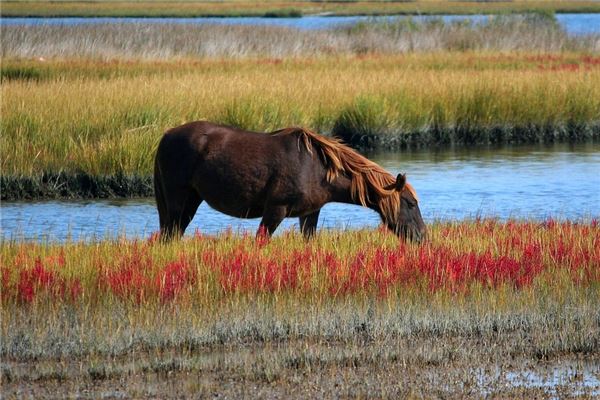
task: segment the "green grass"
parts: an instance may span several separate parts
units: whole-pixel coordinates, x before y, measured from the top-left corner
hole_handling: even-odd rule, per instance
[[[49,17],[70,16],[91,17],[95,16],[160,17],[194,17],[205,16],[230,17],[246,16],[291,17],[324,13],[335,15],[427,15],[450,14],[486,14],[509,13],[538,12],[591,13],[600,11],[600,5],[594,1],[509,1],[505,2],[487,1],[440,1],[432,0],[410,1],[367,1],[318,2],[286,1],[282,2],[266,1],[257,2],[239,1],[212,2],[206,1],[133,1],[127,2],[101,1],[88,2],[78,1],[3,1],[1,16]]]

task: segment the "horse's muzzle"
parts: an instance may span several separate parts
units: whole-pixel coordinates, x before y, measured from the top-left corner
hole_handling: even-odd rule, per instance
[[[406,240],[412,241],[416,243],[421,243],[427,240],[427,230],[425,227],[418,229],[406,226],[402,226],[398,231],[398,236]]]

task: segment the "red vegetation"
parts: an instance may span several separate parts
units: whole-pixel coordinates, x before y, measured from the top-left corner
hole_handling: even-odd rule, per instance
[[[384,297],[411,288],[428,292],[444,291],[466,293],[475,285],[491,288],[508,285],[518,289],[529,286],[539,277],[552,280],[559,276],[568,278],[576,285],[600,284],[600,230],[596,219],[587,224],[560,222],[550,219],[542,223],[502,223],[492,220],[479,220],[469,224],[448,224],[438,227],[431,241],[420,246],[387,240],[381,232],[363,235],[355,246],[337,248],[335,242],[353,239],[332,237],[326,245],[319,245],[317,241],[307,243],[288,235],[268,241],[263,234],[256,238],[227,235],[217,238],[196,234],[173,259],[160,258],[166,248],[153,237],[151,241],[116,244],[115,254],[108,258],[92,253],[87,261],[87,272],[77,279],[79,260],[67,258],[60,246],[51,257],[27,256],[36,253],[25,245],[8,261],[4,258],[0,267],[2,302],[32,303],[39,298],[50,298],[77,303],[82,298],[101,299],[106,297],[137,303],[149,301],[170,302],[208,294],[210,298],[236,293],[291,293],[335,297],[353,295],[374,295]]]
[[[12,288],[9,279],[9,272],[7,275],[7,269],[3,269],[2,284],[3,299],[13,289],[14,289],[17,300],[24,303],[29,303],[33,301],[39,293],[46,293],[55,298],[66,300],[76,301],[80,296],[82,292],[80,281],[76,278],[68,280],[58,275],[58,273],[45,267],[40,259],[36,257],[33,268],[23,269],[19,271],[19,278],[16,284]],[[61,265],[61,261],[57,261],[56,265]]]
[[[195,272],[191,267],[188,261],[183,257],[178,261],[167,263],[158,274],[155,284],[158,289],[160,298],[163,302],[173,300],[184,288],[192,286],[196,280],[196,276]]]
[[[588,71],[600,66],[600,57],[588,55],[582,56],[578,58],[561,55],[555,55],[545,54],[547,55],[525,56],[524,61],[531,64],[541,71],[565,71],[569,72],[584,71],[582,70]],[[511,59],[508,55],[506,59]]]
[[[150,290],[152,280],[147,276],[148,271],[152,270],[153,260],[148,252],[136,243],[134,243],[131,253],[126,254],[121,258],[117,258],[118,262],[116,266],[108,266],[100,263],[99,267],[98,282],[97,286],[102,290],[107,290],[121,299],[129,299],[139,303],[145,299],[146,292]]]
[[[585,56],[580,60],[584,63],[591,66],[591,65],[596,66],[600,66],[600,56],[595,56],[597,57],[591,56]]]
[[[564,57],[561,55],[543,54],[545,55],[526,56],[525,59],[526,60],[530,62],[537,63],[553,63],[560,62],[564,60]]]
[[[560,64],[556,64],[548,66],[541,64],[537,67],[541,70],[550,71],[570,71],[572,72],[577,71],[580,69],[580,65],[576,63],[562,63]]]

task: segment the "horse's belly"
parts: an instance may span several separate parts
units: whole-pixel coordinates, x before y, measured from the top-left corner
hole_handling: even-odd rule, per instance
[[[263,208],[261,207],[244,205],[236,204],[228,204],[221,201],[216,200],[206,199],[207,203],[214,209],[220,212],[234,217],[241,218],[257,218],[262,217],[263,213]]]

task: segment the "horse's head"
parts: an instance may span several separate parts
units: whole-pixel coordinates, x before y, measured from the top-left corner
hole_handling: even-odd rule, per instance
[[[427,235],[427,230],[420,211],[416,193],[412,187],[406,183],[406,175],[402,174],[398,174],[395,182],[384,189],[398,192],[400,201],[400,205],[397,210],[395,218],[386,218],[386,223],[389,229],[396,233],[399,237],[420,242],[424,240]]]

